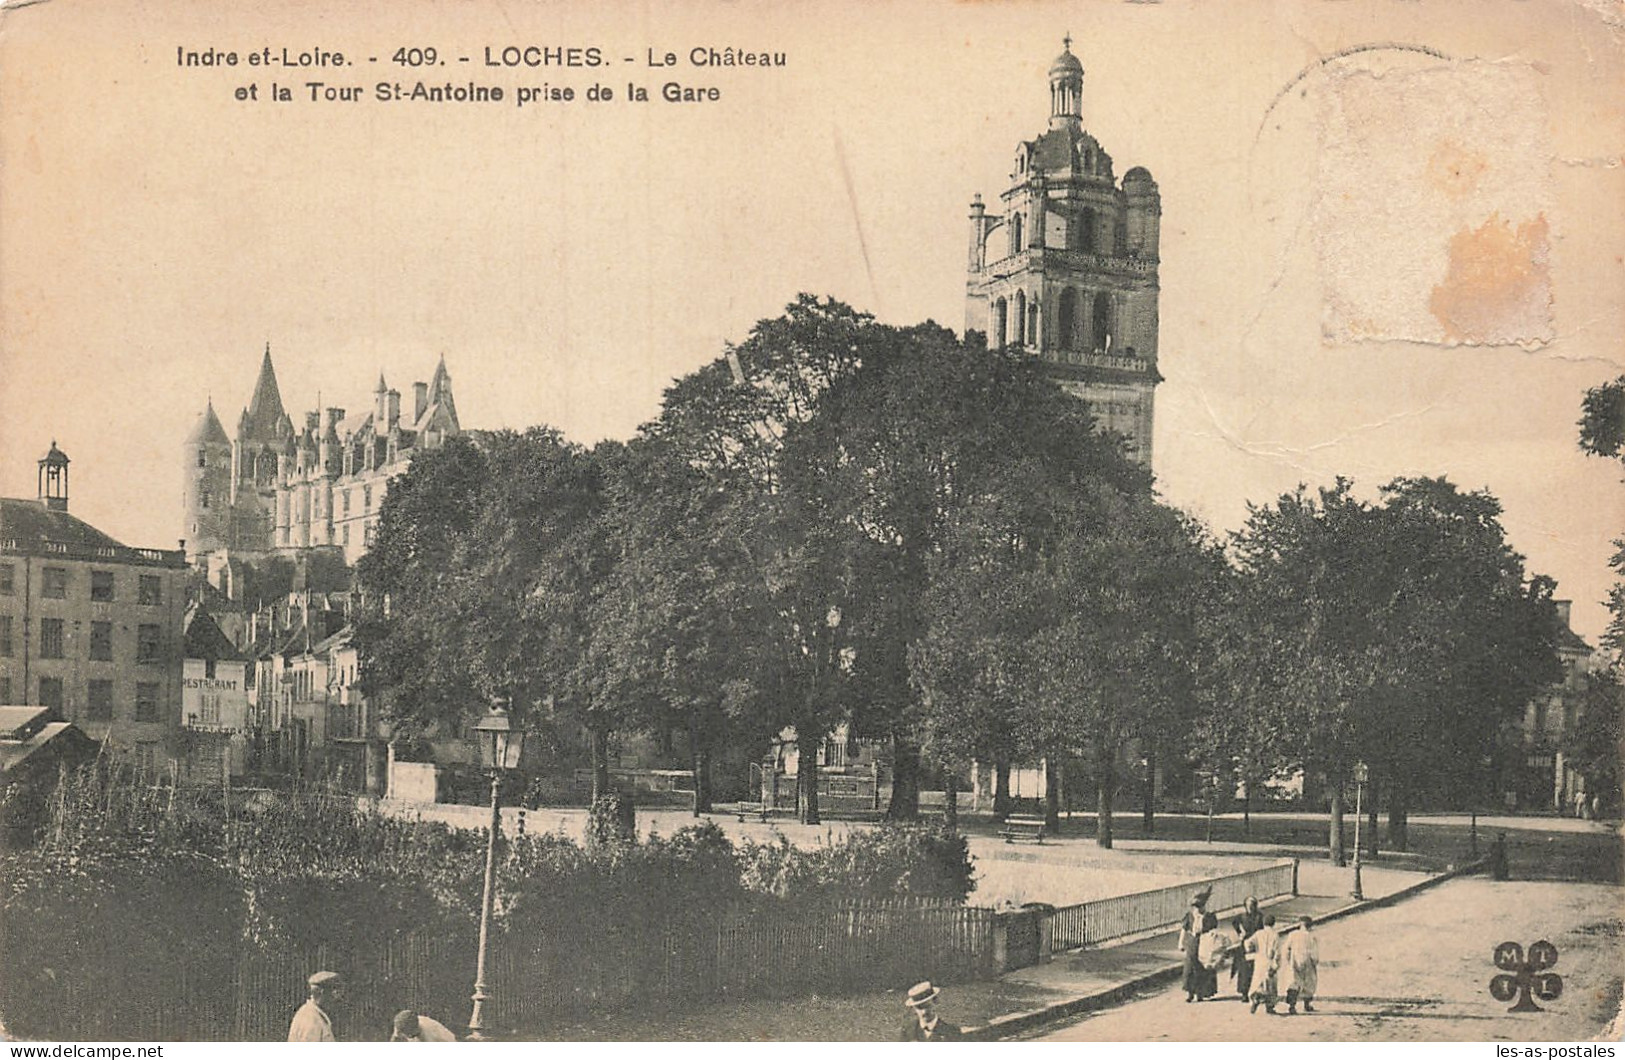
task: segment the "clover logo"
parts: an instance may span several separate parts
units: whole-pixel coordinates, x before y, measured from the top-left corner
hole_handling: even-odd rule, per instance
[[[1503,942],[1495,948],[1493,961],[1504,973],[1493,977],[1489,985],[1492,996],[1498,1001],[1507,1002],[1517,998],[1517,1002],[1508,1012],[1534,1012],[1545,1011],[1532,1000],[1537,997],[1544,1001],[1554,1001],[1562,995],[1563,981],[1560,975],[1546,971],[1558,962],[1558,949],[1546,939],[1531,944],[1526,957],[1522,946],[1515,942]]]

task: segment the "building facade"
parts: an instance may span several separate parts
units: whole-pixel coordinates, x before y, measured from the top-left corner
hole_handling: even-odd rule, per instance
[[[268,346],[249,404],[238,418],[235,437],[229,437],[210,402],[183,444],[183,517],[191,552],[214,577],[229,555],[244,558],[276,552],[316,548],[337,549],[350,564],[365,552],[372,539],[389,478],[404,471],[417,451],[435,448],[461,432],[448,371],[442,357],[429,383],[414,382],[411,406],[403,411],[401,392],[388,387],[381,373],[370,405],[356,413],[334,406],[306,413],[298,426],[285,410]]]
[[[39,463],[39,495],[35,500],[0,498],[0,702],[42,706],[151,771],[166,770],[175,757],[181,705],[182,634],[188,570],[184,551],[127,547],[68,512],[68,457],[54,445]]]
[[[991,210],[977,194],[971,205],[965,330],[985,333],[990,348],[1019,347],[1042,361],[1064,389],[1086,402],[1100,427],[1125,436],[1134,459],[1151,466],[1154,389],[1158,381],[1158,271],[1161,209],[1159,189],[1146,168],[1133,167],[1118,182],[1112,158],[1082,126],[1083,66],[1070,51],[1070,39],[1049,70],[1050,114],[1047,131],[1016,146],[1009,186]]]
[[[248,660],[227,637],[210,614],[196,610],[187,623],[184,642],[181,694],[182,774],[190,783],[217,783],[244,773],[251,729],[249,715]]]

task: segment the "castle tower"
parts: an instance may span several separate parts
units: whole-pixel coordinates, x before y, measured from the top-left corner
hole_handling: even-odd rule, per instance
[[[184,535],[194,556],[202,560],[210,553],[228,548],[230,544],[234,455],[233,446],[215,412],[211,400],[182,445]]]
[[[283,405],[270,351],[267,344],[250,402],[240,416],[233,445],[231,493],[232,523],[229,540],[229,547],[247,551],[262,551],[274,547],[274,531],[277,486],[280,478],[280,457],[293,435],[293,427]]]
[[[1117,183],[1111,158],[1082,126],[1083,68],[1066,39],[1063,52],[1049,69],[1050,113],[1047,132],[1017,145],[1009,187],[1001,194],[998,210],[990,212],[979,195],[972,201],[967,286],[966,331],[981,331],[992,348],[1019,348],[1042,361],[1064,389],[1087,402],[1100,427],[1126,436],[1133,457],[1149,468],[1151,461],[1154,389],[1157,383],[1159,192],[1148,171],[1136,166]]]

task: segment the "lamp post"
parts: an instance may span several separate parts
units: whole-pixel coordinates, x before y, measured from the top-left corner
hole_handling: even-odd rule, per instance
[[[1368,768],[1363,761],[1356,764],[1354,773],[1357,785],[1356,796],[1356,818],[1354,842],[1353,877],[1353,889],[1351,897],[1357,900],[1364,900],[1361,870],[1361,842],[1360,833],[1362,817],[1362,808],[1363,786],[1369,776]]]
[[[500,824],[499,789],[502,775],[518,766],[525,733],[513,728],[507,710],[493,706],[489,713],[475,726],[482,762],[491,771],[491,816],[486,855],[483,896],[480,921],[477,964],[468,1037],[472,1040],[484,1040],[483,1004],[487,999],[486,967],[490,918],[493,911],[496,843]]]

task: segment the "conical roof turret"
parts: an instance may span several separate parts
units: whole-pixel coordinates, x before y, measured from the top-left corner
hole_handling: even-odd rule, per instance
[[[229,445],[230,441],[213,407],[211,399],[188,435],[184,444],[190,447],[208,444]]]
[[[258,440],[275,440],[281,435],[287,416],[282,401],[270,352],[270,348],[267,344],[256,384],[248,408],[246,417],[249,437]]]

